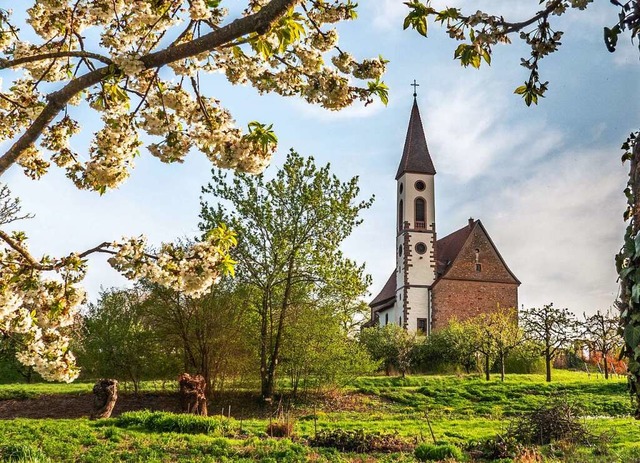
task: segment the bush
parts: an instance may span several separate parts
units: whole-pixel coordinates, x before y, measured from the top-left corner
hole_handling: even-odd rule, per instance
[[[448,444],[437,445],[425,443],[422,443],[415,448],[414,455],[420,461],[439,461],[451,458],[457,460],[462,460],[463,454],[461,450],[454,445]]]
[[[399,452],[409,450],[409,444],[396,434],[368,433],[363,430],[346,430],[336,429],[319,431],[314,438],[309,439],[309,445],[317,447],[334,448],[341,451],[346,452],[366,453],[373,452]]]
[[[293,434],[294,424],[288,421],[286,422],[274,422],[270,423],[267,427],[267,435],[271,437],[291,437]]]
[[[521,443],[542,445],[561,440],[572,442],[584,442],[593,437],[580,422],[580,412],[577,406],[570,403],[564,398],[551,398],[539,407],[517,419],[507,433]]]
[[[529,343],[526,343],[512,350],[507,357],[505,364],[506,373],[525,374],[545,373],[545,366],[544,359],[539,354],[539,349]]]

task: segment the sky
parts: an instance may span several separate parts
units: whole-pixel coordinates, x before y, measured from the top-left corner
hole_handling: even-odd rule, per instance
[[[253,120],[274,124],[280,148],[266,174],[272,176],[290,148],[330,166],[341,179],[359,176],[362,198],[375,197],[374,205],[362,214],[363,223],[343,245],[345,255],[363,264],[372,278],[371,297],[381,289],[395,265],[395,173],[401,156],[412,102],[413,79],[419,82],[417,98],[430,152],[436,168],[436,227],[439,238],[464,226],[470,216],[482,221],[510,268],[521,281],[519,303],[528,308],[552,302],[580,314],[608,309],[615,300],[618,290],[613,259],[620,246],[625,226],[622,220],[627,168],[620,163],[620,145],[639,124],[640,65],[637,45],[622,37],[616,54],[608,54],[602,39],[602,26],[615,24],[617,10],[607,2],[599,2],[585,11],[574,11],[556,20],[557,29],[566,31],[559,51],[541,61],[541,78],[550,82],[548,92],[537,107],[527,108],[513,90],[527,79],[527,70],[518,65],[529,54],[524,44],[496,46],[491,65],[477,70],[463,68],[452,58],[456,45],[437,24],[431,24],[428,39],[401,28],[407,7],[399,0],[360,1],[358,20],[338,27],[341,47],[359,58],[382,56],[390,61],[384,80],[390,88],[390,104],[356,105],[340,112],[327,111],[298,99],[259,94],[249,86],[230,86],[220,74],[203,76],[206,94],[220,99],[242,127]],[[125,185],[100,197],[95,193],[77,190],[57,168],[39,181],[28,180],[16,166],[3,179],[35,218],[18,225],[27,232],[33,254],[63,255],[125,236],[145,234],[152,244],[198,235],[201,187],[210,180],[210,164],[202,153],[193,152],[182,165],[165,165],[145,152]],[[90,301],[96,299],[101,289],[128,283],[109,267],[104,256],[93,256],[85,283]],[[538,1],[483,1],[480,8],[516,21],[526,19],[537,10]],[[81,152],[99,126],[80,113],[81,120],[88,121],[73,148]],[[434,6],[458,6],[469,12],[478,9],[477,2],[466,1],[433,1]]]

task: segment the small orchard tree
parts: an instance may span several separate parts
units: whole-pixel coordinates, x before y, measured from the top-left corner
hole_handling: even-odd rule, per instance
[[[474,341],[475,349],[484,359],[485,380],[490,380],[490,371],[492,362],[496,360],[500,363],[501,380],[504,381],[505,377],[505,364],[507,356],[511,351],[522,343],[523,337],[521,331],[518,326],[517,311],[515,308],[503,308],[498,306],[496,310],[492,312],[480,315],[469,320],[465,324],[467,330]]]
[[[387,88],[380,79],[387,63],[381,58],[360,60],[338,47],[334,23],[356,18],[356,5],[349,0],[330,2],[310,0],[248,0],[241,6],[227,0],[34,0],[25,3],[26,23],[13,19],[11,11],[0,8],[0,70],[4,70],[4,86],[0,93],[0,141],[7,147],[0,155],[0,177],[16,165],[34,180],[43,177],[54,164],[79,188],[103,193],[122,184],[128,177],[142,145],[141,133],[152,139],[147,151],[164,163],[182,162],[191,149],[203,152],[215,166],[253,173],[262,171],[276,150],[277,138],[269,123],[253,121],[242,131],[219,99],[202,91],[207,72],[222,72],[231,84],[250,84],[261,93],[274,92],[283,96],[297,96],[331,110],[343,109],[357,100],[369,102],[377,95],[386,104]],[[64,330],[71,322],[85,296],[81,284],[85,275],[88,255],[107,252],[111,265],[129,279],[144,279],[177,290],[189,297],[204,295],[221,276],[232,271],[228,253],[236,238],[227,228],[210,226],[210,232],[187,249],[167,243],[150,253],[143,236],[103,242],[90,249],[74,251],[63,257],[33,256],[29,251],[25,233],[0,230],[0,324],[5,334],[22,338],[18,359],[46,379],[72,381],[79,373]],[[88,148],[79,153],[73,146],[74,137],[92,117],[103,125],[93,136]]]
[[[607,380],[609,377],[610,364],[613,363],[613,356],[618,354],[623,344],[623,340],[619,333],[620,319],[618,314],[614,314],[610,309],[603,313],[597,311],[595,315],[590,316],[584,315],[584,320],[581,324],[582,331],[581,336],[589,347],[591,354],[599,354],[603,363],[604,376]]]
[[[237,260],[239,281],[246,286],[252,296],[248,305],[257,316],[259,325],[261,390],[263,399],[270,400],[273,396],[277,371],[292,311],[306,294],[329,299],[333,295],[354,300],[366,293],[369,277],[364,275],[364,269],[345,257],[340,250],[340,245],[361,221],[358,214],[371,205],[373,199],[358,201],[359,189],[356,178],[343,182],[330,172],[330,166],[317,167],[312,158],[304,158],[292,150],[281,168],[269,182],[263,175],[239,174],[229,181],[220,171],[213,171],[213,182],[203,189],[203,193],[212,195],[219,201],[217,205],[210,205],[203,201],[201,227],[206,232],[220,222],[229,223],[243,238],[233,252],[233,257]]]
[[[565,308],[560,309],[555,307],[551,303],[539,308],[524,309],[520,314],[520,318],[525,338],[529,339],[540,344],[541,348],[540,354],[544,357],[546,368],[546,381],[551,382],[551,365],[553,360],[561,350],[568,346],[579,337],[578,324],[575,315]]]

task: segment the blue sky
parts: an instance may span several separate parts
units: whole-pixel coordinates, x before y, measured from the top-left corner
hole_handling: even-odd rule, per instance
[[[268,173],[278,167],[291,147],[323,164],[329,162],[341,179],[359,175],[363,198],[375,194],[376,202],[364,215],[364,223],[344,245],[345,254],[365,264],[374,281],[370,290],[375,296],[394,267],[395,172],[400,159],[412,101],[410,82],[419,81],[418,99],[428,143],[436,168],[436,218],[439,237],[462,227],[470,216],[481,219],[510,267],[522,282],[519,301],[528,308],[551,302],[579,313],[609,308],[618,294],[613,259],[622,239],[626,168],[620,164],[620,144],[639,123],[640,68],[637,48],[624,37],[616,54],[607,53],[602,40],[602,26],[614,23],[618,11],[607,2],[600,2],[585,12],[573,11],[558,21],[558,29],[565,31],[560,51],[542,61],[542,79],[551,81],[547,96],[537,107],[527,108],[512,91],[528,77],[518,62],[529,53],[521,43],[496,47],[491,67],[474,70],[461,68],[452,58],[455,45],[438,25],[432,25],[428,40],[401,28],[406,7],[398,0],[360,1],[359,20],[339,27],[340,46],[360,58],[380,55],[391,61],[384,79],[390,88],[390,105],[355,106],[337,114],[308,105],[300,99],[257,94],[251,87],[232,87],[219,74],[206,76],[206,93],[223,101],[241,126],[253,120],[273,123],[279,138],[279,151]],[[202,154],[194,152],[183,165],[165,165],[145,152],[126,185],[102,197],[76,189],[56,168],[39,182],[28,180],[16,166],[3,179],[36,217],[21,224],[30,237],[32,252],[60,255],[128,235],[146,234],[153,243],[197,234],[200,187],[209,181],[210,165]],[[494,0],[485,2],[457,1],[445,5],[498,13],[519,21],[537,10],[538,2],[511,2]],[[91,300],[97,296],[99,288],[126,283],[106,264],[104,256],[93,257],[86,284]],[[97,125],[89,121],[74,148],[81,151]],[[84,122],[92,116],[79,114]]]

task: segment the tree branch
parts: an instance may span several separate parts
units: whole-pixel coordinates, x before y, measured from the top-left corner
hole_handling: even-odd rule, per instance
[[[61,51],[35,55],[18,58],[11,60],[0,60],[0,70],[9,68],[33,62],[41,61],[49,59],[55,59],[65,57],[69,57],[88,58],[97,60],[109,65],[114,64],[109,58],[99,54],[85,51],[75,50],[77,51]]]
[[[223,27],[194,40],[143,56],[140,59],[147,69],[160,67],[170,63],[212,50],[228,42],[253,32],[260,34],[266,33],[276,21],[301,0],[273,0],[253,15],[237,19]],[[108,66],[90,72],[70,82],[60,90],[53,93],[47,97],[48,103],[31,125],[0,159],[0,176],[6,172],[17,160],[25,149],[35,142],[45,127],[50,123],[69,101],[77,93],[98,83],[111,73]]]

